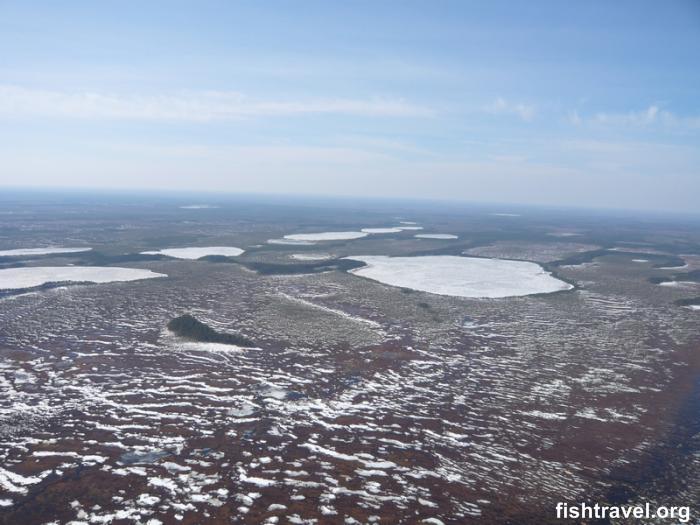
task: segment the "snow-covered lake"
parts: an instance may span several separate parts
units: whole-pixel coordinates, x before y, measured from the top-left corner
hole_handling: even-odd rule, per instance
[[[295,234],[285,235],[284,239],[295,241],[320,241],[343,240],[349,240],[361,238],[367,236],[368,233],[361,231],[339,231],[335,232],[325,232],[301,234]]]
[[[571,285],[554,277],[539,265],[531,262],[452,256],[395,257],[381,256],[352,256],[347,258],[364,262],[367,266],[350,271],[356,275],[378,281],[385,284],[442,295],[476,298],[497,298],[556,292],[573,288]]]
[[[215,246],[213,247],[194,247],[172,248],[167,249],[141,252],[142,254],[155,255],[164,255],[175,258],[184,259],[190,259],[195,260],[207,256],[237,256],[242,254],[245,250],[235,247]]]
[[[6,250],[0,250],[0,256],[20,256],[43,255],[53,254],[70,253],[85,252],[93,249],[89,247],[45,247],[41,248],[25,248]]]
[[[67,266],[63,267],[28,267],[0,269],[0,290],[9,290],[35,287],[54,282],[80,282],[103,283],[121,281],[129,281],[168,276],[164,274],[158,273],[145,269],[139,269],[115,267],[94,267]]]
[[[441,239],[445,240],[452,239],[458,239],[458,235],[448,234],[441,234],[438,233],[434,234],[416,234],[415,236],[416,238],[431,239]]]

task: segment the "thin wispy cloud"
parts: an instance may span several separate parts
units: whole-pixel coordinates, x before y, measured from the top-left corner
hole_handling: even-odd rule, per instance
[[[662,109],[657,105],[653,104],[641,110],[624,112],[598,112],[590,116],[581,116],[578,111],[573,111],[569,113],[569,121],[575,125],[589,124],[644,128],[644,127],[661,126],[695,128],[700,128],[700,117],[692,116],[679,116],[670,111]]]
[[[498,115],[514,115],[525,121],[530,121],[536,116],[536,110],[533,105],[521,103],[515,103],[508,101],[504,98],[498,97],[490,104],[483,107],[483,110],[488,113]]]
[[[265,100],[253,98],[237,92],[225,91],[208,91],[155,95],[125,95],[91,92],[71,92],[33,89],[10,85],[0,86],[0,115],[20,117],[43,117],[89,119],[164,120],[199,121],[230,120],[255,117],[284,117],[319,114],[363,116],[368,117],[428,117],[434,115],[431,109],[411,103],[399,98],[322,98],[299,100]]]

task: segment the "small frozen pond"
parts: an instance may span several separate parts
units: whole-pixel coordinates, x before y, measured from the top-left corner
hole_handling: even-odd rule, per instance
[[[311,241],[299,240],[292,240],[284,238],[282,239],[270,239],[266,241],[268,244],[277,245],[293,245],[291,246],[300,245],[313,245],[316,243]]]
[[[361,231],[365,233],[372,234],[380,234],[395,233],[399,233],[403,231],[402,227],[380,227],[376,228],[363,228]]]
[[[10,256],[8,257],[20,256],[43,255],[67,253],[73,253],[89,251],[93,249],[89,247],[46,247],[42,248],[26,248],[6,250],[0,250],[0,257]]]
[[[320,241],[343,240],[349,240],[361,238],[367,236],[368,233],[360,231],[340,231],[336,232],[325,232],[301,234],[295,234],[285,235],[284,239],[295,241]]]
[[[167,249],[141,252],[142,254],[155,255],[163,255],[175,258],[195,260],[207,256],[237,256],[242,254],[245,250],[235,247],[215,246],[213,247],[194,247],[172,248]]]
[[[0,290],[10,290],[36,287],[47,283],[72,282],[80,282],[103,283],[121,281],[129,281],[159,277],[167,277],[167,275],[150,271],[152,270],[115,267],[93,267],[67,266],[65,267],[28,267],[0,269]]]
[[[458,235],[448,234],[441,234],[438,233],[434,234],[417,234],[413,237],[425,239],[440,239],[444,240],[453,239],[458,239]]]
[[[352,256],[347,258],[364,262],[367,266],[350,271],[356,275],[378,281],[385,284],[442,295],[476,298],[497,298],[556,292],[573,288],[571,285],[554,277],[536,263],[519,261],[453,256],[390,257],[386,256]]]
[[[295,260],[304,261],[329,260],[333,258],[333,255],[326,253],[299,253],[297,254],[291,254],[290,257]]]

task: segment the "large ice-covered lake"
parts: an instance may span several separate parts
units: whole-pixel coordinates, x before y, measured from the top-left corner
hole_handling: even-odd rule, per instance
[[[352,270],[353,274],[394,286],[443,295],[474,298],[497,298],[556,292],[573,288],[570,284],[556,278],[539,265],[531,262],[497,259],[451,256],[390,257],[386,256],[351,256],[346,258],[364,262],[367,266]]]
[[[129,281],[159,277],[167,277],[167,275],[144,269],[113,267],[96,267],[67,266],[63,267],[27,267],[0,269],[0,290],[13,290],[36,287],[48,283],[73,282],[80,282],[103,283],[119,281]]]

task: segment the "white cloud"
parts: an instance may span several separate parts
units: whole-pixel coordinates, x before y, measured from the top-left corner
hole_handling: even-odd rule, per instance
[[[536,113],[535,106],[521,103],[514,103],[510,102],[505,99],[498,97],[490,104],[484,107],[483,110],[488,113],[497,114],[515,115],[525,121],[529,121],[533,119]]]
[[[359,99],[337,98],[299,100],[263,100],[251,98],[237,92],[221,91],[188,92],[163,95],[125,95],[89,92],[71,92],[31,89],[10,85],[0,85],[0,115],[19,117],[33,116],[44,117],[95,119],[170,120],[199,121],[224,120],[255,117],[278,117],[319,114],[351,115],[373,117],[425,117],[433,115],[429,108],[412,104],[402,99],[390,98],[375,98]]]
[[[679,116],[669,111],[661,109],[659,106],[653,104],[642,110],[625,112],[599,112],[589,117],[580,116],[576,110],[569,113],[569,121],[575,125],[589,124],[618,126],[627,127],[637,127],[639,128],[657,126],[696,128],[700,128],[700,117],[695,117]]]
[[[638,126],[651,124],[657,121],[659,117],[667,114],[667,112],[660,113],[658,106],[652,105],[644,110],[635,112],[621,113],[598,113],[594,116],[593,120],[598,123],[607,123],[633,125]]]

